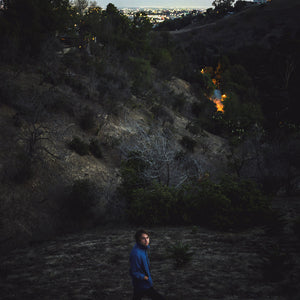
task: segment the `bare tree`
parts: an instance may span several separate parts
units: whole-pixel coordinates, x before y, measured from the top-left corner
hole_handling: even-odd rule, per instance
[[[42,96],[35,93],[32,97],[28,102],[31,107],[32,112],[24,116],[18,116],[23,124],[17,137],[17,141],[23,145],[24,149],[24,153],[27,158],[31,163],[37,159],[41,159],[43,153],[47,153],[53,157],[58,158],[59,157],[52,153],[46,145],[46,143],[53,143],[52,139],[50,138],[51,132],[47,126],[43,125],[41,118],[45,111],[45,109],[40,98]]]
[[[83,15],[84,11],[88,6],[89,5],[89,1],[87,0],[73,0],[72,3],[78,10],[78,12],[82,15]]]
[[[98,6],[97,1],[90,1],[90,5],[89,6],[93,8]]]
[[[147,133],[144,128],[136,124],[137,131],[128,139],[124,139],[120,146],[122,154],[126,157],[134,153],[135,157],[144,161],[147,166],[144,171],[145,178],[152,180],[156,180],[161,183],[168,185],[172,185],[177,186],[183,184],[188,179],[194,177],[199,178],[202,171],[201,165],[197,160],[186,154],[179,151],[180,147],[176,144],[176,140],[170,132],[165,132],[157,130],[155,133]]]
[[[296,63],[294,58],[291,55],[286,58],[285,63],[284,69],[282,73],[283,81],[285,90],[286,89],[288,88],[290,79],[292,75],[295,70]]]

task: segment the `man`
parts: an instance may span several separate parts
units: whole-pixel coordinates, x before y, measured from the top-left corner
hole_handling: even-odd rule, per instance
[[[130,273],[132,280],[134,291],[133,300],[137,300],[142,299],[143,296],[147,296],[153,299],[164,299],[164,297],[159,294],[153,287],[153,284],[150,272],[149,258],[148,257],[147,251],[149,248],[149,234],[144,230],[140,230],[136,232],[135,237],[136,243],[132,250],[130,254]]]

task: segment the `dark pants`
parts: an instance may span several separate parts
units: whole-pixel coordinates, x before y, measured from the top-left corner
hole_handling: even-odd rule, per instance
[[[134,291],[133,300],[138,300],[142,299],[142,297],[146,296],[152,298],[150,299],[162,300],[166,299],[161,295],[152,287],[151,288],[144,290]]]

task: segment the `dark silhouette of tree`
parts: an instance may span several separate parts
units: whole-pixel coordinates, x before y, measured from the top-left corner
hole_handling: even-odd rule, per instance
[[[224,16],[225,15],[229,12],[233,10],[232,4],[234,3],[234,0],[214,0],[212,4],[215,7],[214,12],[220,16]]]
[[[17,0],[8,2],[6,11],[4,10],[3,15],[0,21],[0,39],[2,40],[0,43],[2,47],[12,44],[17,50],[18,58],[26,56],[35,57],[39,54],[41,47],[47,39],[54,37],[57,31],[63,31],[67,23],[68,17],[67,11],[69,4],[69,0],[47,0],[43,1],[33,0]]]

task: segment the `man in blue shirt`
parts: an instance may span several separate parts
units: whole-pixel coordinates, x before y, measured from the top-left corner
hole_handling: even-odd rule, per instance
[[[147,296],[152,299],[156,299],[160,300],[165,299],[153,288],[153,284],[150,272],[150,266],[147,251],[149,248],[149,234],[144,230],[140,230],[136,232],[135,237],[136,243],[132,250],[130,254],[130,273],[132,280],[134,291],[133,300],[137,300],[142,299],[143,296]]]

